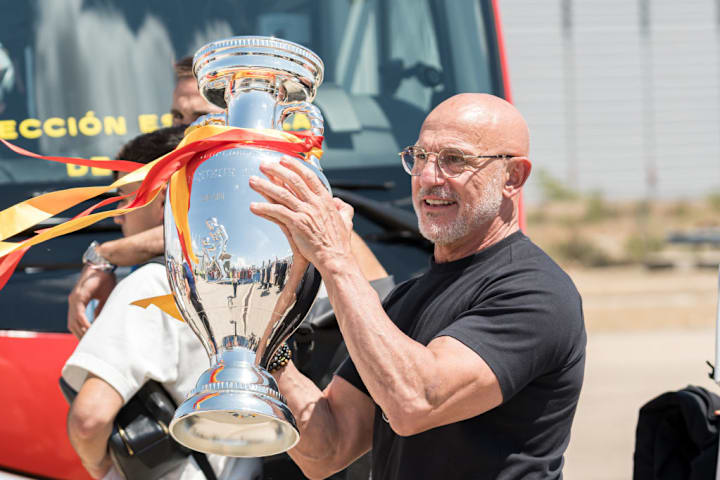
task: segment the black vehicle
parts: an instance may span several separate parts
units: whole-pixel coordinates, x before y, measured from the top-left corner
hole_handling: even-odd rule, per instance
[[[355,228],[397,283],[425,269],[430,245],[419,236],[410,195],[410,179],[401,167],[397,152],[416,141],[423,117],[439,102],[458,92],[487,92],[508,98],[495,0],[282,0],[258,2],[219,0],[211,2],[114,0],[0,1],[0,137],[33,152],[50,155],[112,158],[123,144],[137,135],[171,123],[169,109],[174,81],[172,63],[209,41],[236,35],[272,35],[306,45],[325,62],[325,80],[314,103],[323,111],[326,131],[322,164],[335,194],[355,207]],[[86,476],[67,440],[64,427],[67,408],[56,384],[60,369],[76,342],[66,329],[67,296],[81,266],[80,256],[92,240],[102,242],[120,236],[119,227],[109,220],[31,248],[0,295],[0,374],[15,386],[0,396],[0,412],[12,412],[0,428],[0,470],[53,478],[78,478]],[[21,157],[0,146],[0,209],[47,192],[71,187],[108,184],[111,180],[110,171]],[[305,368],[318,383],[327,377],[327,366],[341,339],[332,321],[313,334],[314,348]],[[266,477],[302,478],[286,456],[268,459]],[[50,226],[71,217],[91,204],[83,204],[38,227]],[[31,234],[30,230],[7,240],[19,241]]]

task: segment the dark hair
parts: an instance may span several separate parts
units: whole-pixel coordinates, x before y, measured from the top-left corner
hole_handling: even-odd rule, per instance
[[[178,80],[185,77],[193,77],[192,65],[193,67],[193,56],[186,56],[179,60],[175,63],[174,68],[177,81]]]
[[[182,125],[159,129],[150,133],[143,134],[136,137],[125,144],[118,153],[116,158],[146,164],[172,151],[179,143],[183,138],[186,125]]]

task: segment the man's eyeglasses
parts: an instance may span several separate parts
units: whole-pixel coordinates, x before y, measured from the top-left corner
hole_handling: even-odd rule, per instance
[[[472,161],[478,159],[503,159],[510,158],[510,155],[467,155],[461,150],[454,148],[445,148],[437,152],[426,152],[422,147],[416,146],[409,146],[399,153],[405,171],[412,176],[419,176],[423,170],[430,155],[435,155],[437,164],[441,171],[445,177],[455,177],[469,169],[479,168],[480,164]]]

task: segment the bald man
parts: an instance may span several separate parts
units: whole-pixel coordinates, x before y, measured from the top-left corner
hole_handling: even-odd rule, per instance
[[[571,425],[583,379],[586,339],[580,297],[569,277],[519,230],[519,194],[530,173],[528,128],[521,114],[505,100],[486,94],[462,94],[448,99],[431,112],[423,124],[416,144],[401,152],[403,167],[411,176],[413,202],[422,234],[435,244],[428,273],[399,285],[382,304],[362,274],[350,249],[353,209],[328,193],[306,167],[292,159],[262,167],[263,173],[275,179],[252,178],[249,184],[269,201],[250,205],[254,213],[282,225],[297,252],[311,261],[320,270],[350,355],[323,392],[301,375],[292,363],[274,374],[297,420],[302,439],[289,453],[309,478],[326,478],[372,448],[372,479],[562,479],[563,454],[569,442]]]

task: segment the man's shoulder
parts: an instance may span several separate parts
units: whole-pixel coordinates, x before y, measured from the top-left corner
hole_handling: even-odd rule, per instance
[[[553,336],[559,338],[567,336],[571,343],[576,343],[584,345],[585,339],[584,317],[582,311],[582,303],[581,296],[569,274],[559,265],[540,247],[523,235],[522,240],[517,242],[513,247],[513,266],[511,271],[515,279],[507,284],[515,289],[516,298],[524,297],[529,302],[534,303],[537,308],[537,313],[534,317],[539,327],[555,332]]]
[[[141,291],[146,293],[152,291],[152,292],[163,291],[155,294],[159,295],[170,292],[166,271],[164,265],[157,263],[147,263],[138,267],[119,282],[113,291],[126,292]],[[153,295],[147,294],[148,297]]]
[[[558,327],[560,323],[566,329],[570,324],[573,331],[580,332],[583,328],[583,319],[580,295],[571,278],[546,252],[523,233],[518,232],[509,239],[502,250],[502,254],[495,255],[495,260],[485,264],[479,261],[466,278],[475,286],[469,288],[467,295],[473,299],[473,303],[479,305],[502,305],[510,311],[531,311],[535,312],[533,317],[539,327]]]
[[[536,285],[540,282],[548,282],[553,285],[574,290],[573,282],[561,266],[556,263],[545,251],[521,231],[516,231],[483,250],[460,261],[455,269],[464,279],[472,281],[479,292],[494,285],[514,285],[518,287]]]
[[[533,242],[528,236],[522,234],[511,246],[512,251],[511,256],[512,260],[509,266],[510,269],[520,273],[524,272],[528,274],[528,279],[535,278],[535,283],[546,281],[551,281],[554,286],[561,288],[568,289],[577,293],[577,291],[572,280],[566,271],[552,259],[550,255],[538,245]]]
[[[170,294],[171,292],[164,266],[157,264],[147,264],[135,270],[117,284],[111,293],[97,320],[99,324],[108,317],[115,317],[124,318],[128,321],[137,318],[154,318],[163,312],[155,307],[146,309],[131,304],[135,301],[158,296]]]
[[[410,290],[412,286],[416,283],[422,278],[422,274],[418,274],[400,283],[395,285],[384,298],[383,303],[386,306],[394,302],[401,297]]]

